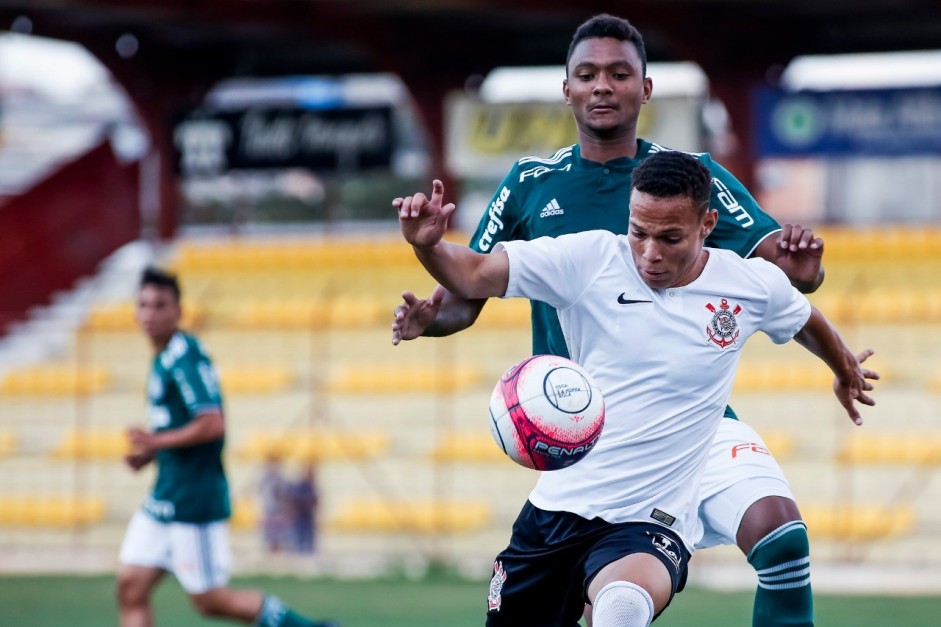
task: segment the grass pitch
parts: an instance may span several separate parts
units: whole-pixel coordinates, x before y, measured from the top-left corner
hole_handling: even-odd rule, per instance
[[[268,577],[237,578],[232,585],[260,588],[277,594],[296,609],[313,617],[334,617],[342,622],[343,627],[458,627],[483,625],[487,590],[487,581],[467,581],[443,574],[416,582],[400,578],[364,581],[310,580]],[[4,627],[96,627],[118,624],[114,604],[114,578],[106,576],[1,576],[0,581],[0,624]],[[887,625],[903,625],[907,627],[937,627],[941,613],[941,597],[823,596],[816,597],[816,624],[820,627],[883,627]],[[722,593],[692,588],[679,595],[661,619],[656,622],[657,627],[751,627],[751,593]],[[161,584],[154,599],[157,627],[204,627],[223,624],[198,617],[189,606],[186,596],[171,576]]]

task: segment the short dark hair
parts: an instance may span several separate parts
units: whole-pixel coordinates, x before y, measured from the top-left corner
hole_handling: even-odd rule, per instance
[[[171,290],[178,302],[181,297],[181,292],[178,280],[176,276],[168,272],[152,266],[148,266],[143,271],[140,282],[140,287],[142,288],[149,285]]]
[[[712,178],[710,171],[700,160],[687,153],[679,151],[662,151],[652,155],[642,162],[634,171],[632,175],[631,188],[658,198],[689,197],[695,206],[699,208],[701,215],[708,208],[711,194]]]
[[[646,77],[646,68],[647,62],[645,46],[643,36],[628,20],[608,14],[599,14],[582,23],[575,31],[568,50],[566,60],[566,74],[568,70],[568,65],[576,47],[582,40],[600,38],[611,38],[631,42],[634,46],[642,63],[643,73]]]

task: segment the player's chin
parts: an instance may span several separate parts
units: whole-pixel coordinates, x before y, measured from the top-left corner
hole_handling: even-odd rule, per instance
[[[605,136],[618,134],[624,130],[624,124],[620,117],[608,115],[594,115],[587,118],[584,125],[594,134],[600,136]]]

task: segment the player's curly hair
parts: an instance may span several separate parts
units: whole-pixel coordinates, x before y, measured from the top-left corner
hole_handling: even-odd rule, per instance
[[[177,277],[175,275],[163,270],[149,265],[143,272],[140,281],[140,287],[142,288],[149,285],[171,290],[178,302],[181,297],[181,291]]]
[[[599,14],[582,23],[575,31],[568,50],[566,60],[566,71],[576,46],[585,39],[608,38],[631,42],[635,47],[642,64],[643,73],[646,77],[647,56],[643,36],[628,20],[608,14]]]
[[[705,212],[709,205],[711,193],[712,177],[707,167],[699,160],[688,153],[677,151],[662,151],[652,155],[645,160],[632,172],[631,188],[658,198],[689,197],[695,206],[700,208],[700,214]]]

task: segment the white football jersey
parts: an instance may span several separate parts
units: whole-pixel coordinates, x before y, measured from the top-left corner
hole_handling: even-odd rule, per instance
[[[627,236],[602,231],[502,243],[509,257],[509,281],[506,297],[523,297],[546,302],[556,308],[570,355],[592,374],[605,396],[607,421],[598,443],[584,459],[565,469],[542,473],[529,499],[543,510],[572,512],[588,519],[598,517],[612,523],[635,521],[660,523],[677,532],[691,550],[699,499],[698,490],[707,454],[731,391],[741,350],[748,337],[761,330],[777,343],[785,343],[801,329],[810,316],[810,305],[776,266],[761,259],[743,259],[731,251],[708,248],[709,258],[700,276],[687,286],[654,290],[642,282],[632,258]]]

